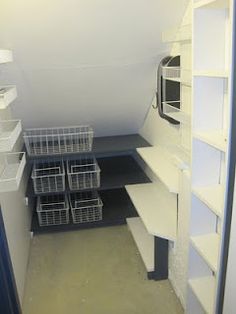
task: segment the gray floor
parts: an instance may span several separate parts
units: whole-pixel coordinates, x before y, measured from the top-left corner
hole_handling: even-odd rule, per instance
[[[33,238],[23,310],[24,314],[119,314],[179,314],[183,313],[181,306],[172,289],[169,281],[156,282],[147,280],[145,270],[142,262],[127,226],[113,227],[37,236]]]

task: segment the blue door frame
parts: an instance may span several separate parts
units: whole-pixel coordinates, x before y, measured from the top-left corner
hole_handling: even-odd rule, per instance
[[[14,274],[9,251],[5,230],[1,207],[0,208],[0,314],[22,314],[18,295],[16,285]]]

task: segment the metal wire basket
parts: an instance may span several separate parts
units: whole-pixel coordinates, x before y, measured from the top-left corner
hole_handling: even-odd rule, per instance
[[[23,135],[27,151],[29,155],[46,155],[67,153],[82,152],[88,152],[92,150],[93,137],[94,133],[92,128],[89,126],[76,126],[74,127],[45,128],[35,129],[29,129],[25,130]]]
[[[69,186],[71,190],[78,190],[91,189],[100,187],[100,169],[95,158],[90,156],[83,156],[79,158],[67,160],[67,171]]]
[[[83,223],[94,222],[102,220],[102,210],[103,204],[97,192],[93,191],[88,191],[90,192],[79,192],[70,194],[69,198],[71,210],[72,212],[73,223],[77,224],[78,223]]]
[[[181,70],[179,66],[165,66],[163,67],[162,68],[163,78],[166,79],[175,79],[179,80],[181,76]]]
[[[33,181],[34,190],[36,194],[52,192],[61,192],[65,190],[65,171],[64,164],[62,160],[41,160],[39,161],[35,161],[34,163],[31,177]]]
[[[37,210],[39,225],[42,226],[48,226],[57,225],[68,224],[69,222],[69,206],[68,197],[64,194],[57,194],[59,195],[40,196],[38,197],[37,202]]]

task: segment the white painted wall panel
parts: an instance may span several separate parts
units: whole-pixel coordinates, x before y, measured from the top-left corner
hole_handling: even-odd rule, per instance
[[[95,128],[97,135],[130,133],[137,132],[143,122],[155,88],[155,70],[161,54],[168,48],[161,43],[161,32],[165,29],[178,25],[181,20],[187,0],[163,0],[159,1],[131,0],[62,0],[58,1],[34,0],[2,0],[0,14],[0,46],[13,49],[15,63],[9,67],[4,67],[4,73],[0,72],[0,79],[18,85],[19,97],[13,110],[15,116],[23,120],[25,127],[40,126],[63,125],[82,123],[91,123]]]

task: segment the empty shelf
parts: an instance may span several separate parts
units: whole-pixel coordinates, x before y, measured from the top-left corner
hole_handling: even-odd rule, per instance
[[[21,121],[19,120],[5,120],[7,121],[2,120],[1,122],[0,120],[0,152],[8,152],[12,151],[12,150],[20,135],[22,130],[21,123]]]
[[[159,147],[147,147],[145,148],[138,148],[137,151],[142,158],[147,164],[154,173],[166,186],[169,190],[169,191],[174,193],[178,193],[179,187],[179,172],[178,168],[174,165],[173,160],[168,152],[163,149]]]
[[[171,102],[163,102],[163,110],[164,114],[180,122],[180,123],[189,124],[190,124],[190,119],[191,121],[190,115],[182,111],[178,108],[173,105],[177,104],[175,105],[180,104],[180,101],[177,102],[175,101]]]
[[[201,76],[220,78],[228,78],[228,72],[224,70],[202,70],[198,71],[194,71],[194,76]]]
[[[5,63],[14,61],[13,60],[12,51],[8,50],[1,50],[0,48],[0,63]]]
[[[222,215],[223,209],[224,199],[223,190],[223,186],[221,185],[217,185],[215,186],[197,187],[193,187],[193,193],[204,203],[218,216],[220,217]]]
[[[218,271],[217,270],[218,261],[219,249],[219,243],[220,243],[219,239],[219,235],[215,233],[211,233],[213,234],[208,234],[204,235],[191,237],[191,241],[193,246],[207,263],[214,272]]]
[[[185,41],[190,41],[192,37],[192,32],[190,23],[186,25],[183,25],[180,27],[173,28],[162,33],[162,41],[167,43],[171,43]]]
[[[215,9],[224,8],[229,8],[229,0],[199,0],[194,2],[194,7],[195,9],[200,8],[211,8]]]
[[[147,230],[146,230],[144,225],[139,217],[134,217],[136,218],[127,218],[126,220],[135,242],[137,246],[145,266],[147,272],[151,272],[154,271],[154,236],[148,234]]]
[[[13,191],[17,190],[21,180],[25,166],[26,162],[25,153],[21,152],[23,153],[12,153],[1,155],[0,160],[1,158],[1,163],[0,184],[0,192],[6,192]]]
[[[193,135],[196,138],[218,149],[224,152],[226,151],[227,147],[227,141],[226,137],[222,131],[212,131],[208,130],[210,131],[195,131]]]
[[[134,205],[148,232],[153,235],[162,238],[174,241],[176,239],[177,225],[177,198],[175,194],[170,193],[160,181],[159,183],[152,183],[133,185],[126,186],[126,189]]]
[[[192,279],[189,280],[189,285],[199,301],[203,308],[206,312],[208,314],[213,314],[214,312],[214,299],[216,286],[215,277],[211,276],[207,277],[204,277]]]
[[[4,109],[7,108],[8,105],[16,99],[17,95],[16,87],[14,86],[0,86],[0,109]]]

